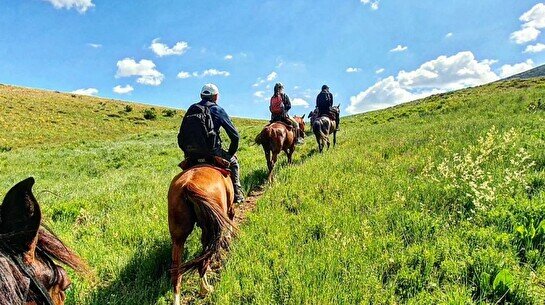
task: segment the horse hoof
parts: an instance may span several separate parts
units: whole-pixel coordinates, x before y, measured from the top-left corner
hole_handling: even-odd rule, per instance
[[[208,285],[206,286],[202,286],[200,291],[199,293],[200,297],[204,298],[205,297],[210,293],[211,293],[215,290],[214,289],[212,285]]]

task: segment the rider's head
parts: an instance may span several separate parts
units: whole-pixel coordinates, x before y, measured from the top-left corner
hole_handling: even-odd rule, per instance
[[[274,94],[276,95],[280,93],[283,93],[284,87],[282,83],[276,83],[274,87]]]
[[[206,101],[217,102],[219,95],[219,91],[218,87],[215,84],[209,83],[203,86],[201,90],[201,99]]]
[[[327,85],[323,85],[321,89],[323,91],[329,91],[329,87]]]

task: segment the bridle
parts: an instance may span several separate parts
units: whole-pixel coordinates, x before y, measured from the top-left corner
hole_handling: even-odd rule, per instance
[[[22,259],[22,255],[14,252],[4,241],[0,240],[0,247],[12,261],[19,269],[30,281],[30,290],[35,296],[34,302],[35,300],[39,304],[50,305],[54,305],[54,304],[49,293],[43,284],[36,278],[33,270],[28,265],[24,263]],[[48,256],[45,252],[38,248],[35,249],[37,253],[41,254],[41,258],[49,268],[53,271],[53,276],[50,285],[54,285],[59,278],[58,270],[52,259]]]

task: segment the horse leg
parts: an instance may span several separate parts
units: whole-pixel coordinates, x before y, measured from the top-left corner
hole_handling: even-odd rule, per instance
[[[207,277],[207,273],[210,269],[210,260],[204,260],[199,268],[200,282],[200,289],[199,293],[201,297],[205,296],[209,293],[213,292],[213,286],[208,283]],[[201,238],[201,242],[203,249],[210,244],[211,238],[208,230],[203,225]]]
[[[288,149],[285,151],[287,156],[288,162],[288,164],[292,164],[293,162],[292,157],[294,150],[293,146],[292,148]]]
[[[190,234],[193,227],[191,227],[191,230],[182,231],[181,235],[176,237],[172,237],[172,263],[170,273],[171,271],[171,279],[173,287],[174,297],[174,305],[180,305],[180,294],[182,275],[179,269],[181,262],[185,242]]]
[[[315,134],[316,139],[318,146],[319,151],[320,153],[322,152],[321,143],[321,139],[319,135],[317,134]]]
[[[265,148],[264,147],[265,156],[269,173],[269,175],[271,171],[272,173],[273,164],[271,158],[271,151],[269,149]]]
[[[337,146],[336,145],[336,131],[337,133],[336,129],[333,133],[333,147]]]
[[[273,179],[273,170],[274,166],[277,161],[278,156],[279,152],[274,151],[272,152],[271,161],[271,165],[268,177],[268,182],[271,183]]]
[[[169,195],[168,214],[169,232],[170,232],[172,244],[172,263],[170,272],[174,295],[174,305],[180,305],[180,292],[182,275],[180,271],[180,267],[185,243],[188,237],[191,233],[194,227],[196,221],[190,208],[187,202],[181,200],[179,196],[171,197]]]

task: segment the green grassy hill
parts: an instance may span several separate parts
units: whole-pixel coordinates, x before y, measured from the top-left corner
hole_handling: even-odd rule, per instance
[[[311,137],[296,153],[296,166],[282,166],[273,185],[269,187],[242,228],[221,274],[212,278],[217,290],[205,300],[191,299],[191,303],[242,304],[490,304],[505,302],[516,304],[543,304],[545,300],[545,194],[545,105],[541,100],[545,92],[545,80],[514,80],[437,96],[389,109],[345,118],[337,147],[321,155],[314,154],[316,145]],[[10,87],[0,87],[2,118],[0,164],[0,189],[7,191],[15,182],[30,175],[37,177],[36,196],[43,206],[46,223],[90,263],[96,273],[96,282],[73,275],[74,285],[68,296],[68,304],[168,304],[171,296],[168,274],[170,247],[166,218],[166,191],[181,156],[176,146],[176,137],[180,116],[162,117],[162,109],[156,107],[157,120],[133,120],[150,106],[137,106],[129,113],[123,113],[125,104],[96,99]],[[248,190],[264,181],[266,167],[261,149],[250,144],[264,122],[248,120],[235,120],[243,138],[240,154],[244,187]],[[183,277],[184,296],[193,296],[197,289],[195,274]],[[32,116],[43,120],[38,128],[25,118],[38,110],[29,110],[39,99],[43,114]],[[195,255],[199,249],[198,237],[195,233],[189,242],[186,258]],[[107,129],[102,134],[87,129],[99,125]],[[57,119],[44,119],[58,113]]]

